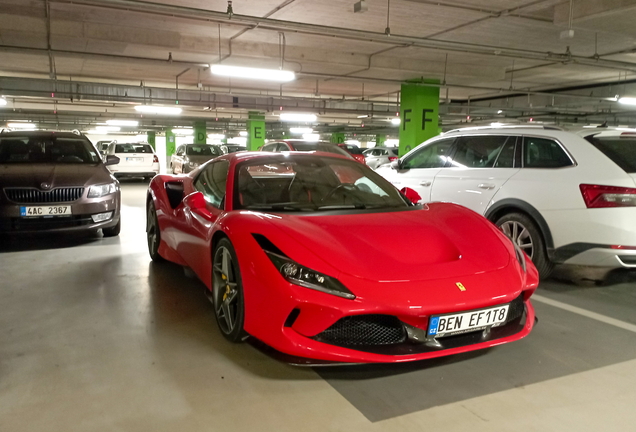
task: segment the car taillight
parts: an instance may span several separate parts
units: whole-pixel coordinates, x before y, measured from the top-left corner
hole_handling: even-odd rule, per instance
[[[395,156],[389,156],[388,158],[390,162],[396,161],[399,158]]]
[[[631,188],[599,185],[581,184],[580,189],[584,199],[587,208],[597,208],[620,207],[636,206],[636,188]]]
[[[159,160],[157,155],[154,155],[153,159],[153,163],[159,163]]]

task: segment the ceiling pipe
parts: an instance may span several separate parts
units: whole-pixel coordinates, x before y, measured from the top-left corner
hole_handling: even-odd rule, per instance
[[[600,59],[573,55],[569,53],[560,54],[556,53],[479,44],[441,40],[392,34],[388,36],[383,33],[319,25],[234,14],[231,18],[225,13],[196,8],[171,5],[135,0],[48,0],[60,4],[68,4],[110,9],[115,9],[164,16],[171,16],[210,22],[218,22],[236,26],[257,27],[267,30],[278,31],[292,31],[300,33],[394,45],[411,45],[424,48],[491,56],[507,57],[521,59],[543,61],[547,60],[586,65],[594,65],[606,68],[636,71],[636,63]]]

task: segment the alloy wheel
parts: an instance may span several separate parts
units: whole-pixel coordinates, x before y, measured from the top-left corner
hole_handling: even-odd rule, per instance
[[[233,332],[238,323],[239,301],[237,276],[231,254],[227,248],[222,246],[217,249],[213,263],[213,279],[214,283],[213,290],[215,311],[219,325],[223,333],[229,334]]]
[[[519,248],[525,252],[528,257],[532,260],[534,252],[534,243],[529,231],[524,225],[519,222],[512,220],[503,223],[500,227],[504,234],[506,234]]]

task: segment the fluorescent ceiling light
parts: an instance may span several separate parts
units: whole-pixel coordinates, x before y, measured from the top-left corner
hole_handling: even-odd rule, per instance
[[[503,112],[503,110],[499,110],[498,109],[497,114],[502,114]]]
[[[320,135],[319,134],[315,134],[307,133],[308,134],[303,134],[303,139],[307,141],[319,141],[320,137]]]
[[[8,102],[7,101],[5,98],[1,97],[0,98],[0,106],[6,106]]]
[[[211,72],[213,75],[226,76],[233,78],[240,78],[271,81],[282,82],[287,82],[295,80],[295,76],[294,72],[282,70],[254,68],[222,65],[217,65],[211,66]]]
[[[314,122],[317,120],[317,116],[313,114],[302,114],[286,113],[282,113],[284,114],[280,114],[280,120],[283,121],[309,122]]]
[[[359,140],[346,140],[345,143],[346,144],[360,146],[360,144],[361,144]]]
[[[248,136],[248,132],[246,131],[240,131],[239,134],[241,137],[246,137]]]
[[[25,122],[24,123],[20,122],[13,122],[7,124],[8,127],[14,129],[35,129],[37,125],[35,123]]]
[[[138,126],[139,122],[138,121],[130,120],[108,120],[107,119],[106,124],[110,126],[123,126],[134,127]]]
[[[391,123],[394,125],[399,125],[401,122],[400,118],[396,118],[398,117],[391,119]]]
[[[101,131],[94,129],[90,130],[87,130],[86,133],[88,135],[106,135],[109,133],[106,131]]]
[[[368,115],[359,115],[361,116],[357,116],[357,118],[367,118],[370,116]]]
[[[225,139],[225,135],[223,134],[208,134],[208,138],[212,140],[220,140]]]
[[[95,130],[102,132],[116,132],[121,130],[121,128],[117,126],[97,126],[96,125]]]
[[[632,97],[622,97],[618,99],[618,101],[619,103],[629,105],[636,105],[636,98]]]
[[[180,128],[176,129],[172,129],[172,132],[176,135],[193,135],[194,133],[195,132],[191,129]]]
[[[312,128],[294,127],[292,128],[290,128],[290,133],[295,134],[309,134],[313,133],[313,129]]]
[[[155,106],[143,105],[135,106],[135,110],[144,113],[155,114],[178,115],[182,112],[182,109],[177,107],[169,107]]]

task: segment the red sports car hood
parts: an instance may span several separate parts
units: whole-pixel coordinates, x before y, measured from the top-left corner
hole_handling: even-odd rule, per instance
[[[445,275],[452,276],[490,272],[507,266],[510,259],[509,252],[489,222],[480,215],[457,205],[437,203],[425,206],[423,210],[339,215],[285,215],[270,221],[296,241],[336,269],[352,276],[377,281],[411,281],[435,279]],[[277,245],[284,251],[284,245]]]

